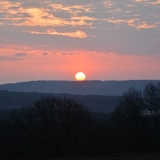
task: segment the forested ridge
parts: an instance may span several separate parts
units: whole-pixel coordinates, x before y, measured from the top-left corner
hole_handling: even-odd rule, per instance
[[[8,109],[19,108],[27,104],[33,103],[37,100],[41,98],[42,96],[53,95],[53,96],[62,98],[66,97],[74,100],[86,106],[92,110],[94,112],[113,112],[115,108],[116,105],[118,105],[119,97],[120,96],[115,96],[91,95],[81,95],[63,94],[46,93],[28,92],[11,92],[3,90],[0,90],[0,109]]]
[[[48,93],[53,93],[57,94],[66,93],[76,95],[107,95],[120,96],[125,92],[131,87],[134,87],[139,90],[143,89],[147,83],[152,83],[157,84],[160,80],[136,80],[112,81],[113,80],[107,81],[93,80],[87,81],[88,80],[80,82],[74,81],[35,81],[23,82],[7,84],[1,84],[0,86],[0,90],[14,91],[19,92],[29,92]]]

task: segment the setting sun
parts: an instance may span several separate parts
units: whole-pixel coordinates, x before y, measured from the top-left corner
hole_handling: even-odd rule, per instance
[[[83,72],[80,72],[76,73],[75,77],[77,81],[84,81],[86,77],[86,76]]]

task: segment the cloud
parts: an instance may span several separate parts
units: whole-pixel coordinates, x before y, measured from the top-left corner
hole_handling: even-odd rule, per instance
[[[78,30],[74,32],[59,32],[52,30],[47,30],[46,32],[42,32],[32,31],[25,31],[30,33],[33,34],[43,34],[41,35],[45,34],[48,35],[46,34],[50,35],[54,35],[65,36],[73,38],[84,38],[88,37],[87,33],[84,32],[80,30]]]
[[[19,45],[20,48],[11,53],[27,52],[31,52],[21,47],[23,44],[37,48],[36,54],[42,54],[45,50],[51,55],[52,53],[73,52],[77,50],[84,51],[96,50],[98,52],[107,52],[127,53],[131,54],[131,52],[135,54],[148,54],[148,52],[159,52],[159,47],[158,43],[152,43],[153,39],[157,39],[157,42],[160,42],[159,37],[160,20],[159,11],[159,5],[151,5],[160,2],[160,0],[127,0],[122,2],[121,0],[68,0],[67,1],[61,0],[44,0],[46,1],[38,0],[7,0],[3,1],[0,1],[0,42],[3,47],[6,44]],[[142,41],[137,41],[136,39],[140,39]],[[5,51],[0,53],[6,53]],[[12,51],[8,51],[8,53]]]
[[[159,25],[158,21],[157,23],[154,23],[150,24],[144,21],[139,20],[141,19],[135,18],[133,19],[127,19],[129,20],[121,19],[107,19],[108,22],[111,23],[118,25],[124,23],[122,24],[127,24],[131,27],[139,29],[148,29],[155,28]]]
[[[28,55],[25,53],[18,53],[14,55],[18,57],[24,57]]]
[[[18,61],[23,59],[13,57],[1,56],[0,57],[0,62],[5,61]]]
[[[45,55],[45,56],[50,54],[47,53],[49,52],[45,52],[41,54],[44,55]]]
[[[61,55],[73,55],[75,53],[61,53]]]
[[[113,0],[106,0],[104,3],[104,4],[106,8],[110,8],[115,4],[111,1]]]
[[[2,22],[0,22],[0,25],[4,25],[4,23]]]
[[[118,56],[119,55],[115,52],[111,52],[109,53],[108,54],[109,58],[117,58]]]
[[[138,19],[130,19],[132,20],[128,20],[127,22],[129,26],[139,29],[147,29],[156,28],[158,24],[159,23],[149,24],[146,22],[142,21]]]
[[[138,2],[143,3],[141,2],[147,3],[154,4],[152,5],[160,4],[160,0],[135,0],[135,2]]]
[[[18,2],[12,3],[14,2],[10,2],[6,1],[8,2],[0,2],[0,9],[3,14],[3,18],[0,18],[1,21],[2,19],[6,23],[10,25],[19,26],[44,26],[42,27],[51,26],[74,26],[72,27],[81,26],[87,26],[92,24],[90,23],[88,23],[84,20],[73,20],[64,16],[64,14],[61,14],[61,10],[62,12],[66,11],[69,18],[72,15],[76,15],[77,13],[84,12],[89,12],[89,6],[77,5],[72,5],[68,6],[60,4],[56,4],[52,3],[50,4],[51,8],[47,6],[44,2],[39,2],[39,6],[37,2],[35,6],[32,6],[32,3],[34,2],[30,2],[30,6],[26,7],[23,6],[23,3]],[[59,14],[56,18],[56,14],[54,14],[55,12],[58,13],[59,11]],[[1,26],[3,24],[2,22]]]

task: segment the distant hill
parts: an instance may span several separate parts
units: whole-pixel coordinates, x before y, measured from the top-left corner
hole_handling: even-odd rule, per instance
[[[51,95],[62,98],[66,97],[72,99],[73,99],[79,103],[89,108],[94,112],[113,112],[119,101],[119,96],[110,96],[92,95],[77,95],[65,94],[61,94],[37,93],[31,92],[33,93],[16,92],[0,91],[0,110],[3,109],[8,109],[19,108],[28,105],[32,105],[35,101],[39,99],[43,96]]]
[[[53,93],[57,94],[62,93],[75,94],[80,95],[78,94],[85,95],[114,95],[119,96],[121,95],[129,89],[129,88],[134,87],[137,89],[142,89],[146,86],[145,85],[151,82],[156,83],[160,82],[160,80],[129,80],[127,81],[84,81],[80,82],[74,81],[38,81],[22,82],[18,83],[6,84],[0,85],[0,90],[14,91],[19,92],[29,92],[48,93]]]

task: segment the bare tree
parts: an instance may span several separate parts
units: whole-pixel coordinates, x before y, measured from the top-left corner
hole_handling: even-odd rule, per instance
[[[74,155],[83,154],[83,150],[87,148],[84,147],[88,144],[87,140],[89,136],[89,129],[92,123],[91,117],[90,110],[84,106],[71,99],[65,98],[60,98],[52,96],[43,97],[35,102],[33,106],[29,106],[26,108],[22,109],[21,116],[14,118],[14,122],[20,127],[22,132],[25,132],[26,137],[28,137],[28,141],[30,141],[30,145],[32,146],[32,150],[36,150],[34,154],[44,158],[51,158],[55,156],[63,156],[63,154],[67,155]]]
[[[159,83],[156,85],[152,83],[148,83],[150,84],[147,84],[144,90],[143,94],[145,107],[148,112],[148,115],[151,115],[153,118],[155,122],[158,134],[160,133],[160,83]]]
[[[132,117],[134,120],[138,120],[141,116],[142,118],[144,114],[144,108],[142,94],[141,92],[134,89],[135,88],[131,88],[127,91],[129,92],[124,93],[120,99],[118,109],[117,107],[116,112],[120,112],[122,116],[123,116],[127,117],[131,119]]]
[[[144,141],[146,133],[145,118],[144,114],[144,110],[143,99],[141,91],[137,91],[135,88],[131,88],[125,93],[124,93],[120,99],[119,104],[116,109],[113,116],[113,120],[115,128],[115,132],[117,132],[117,140],[119,145],[118,149],[121,150],[125,150],[123,151],[128,152],[132,153],[136,152],[136,153],[141,151],[142,145],[144,148]]]

